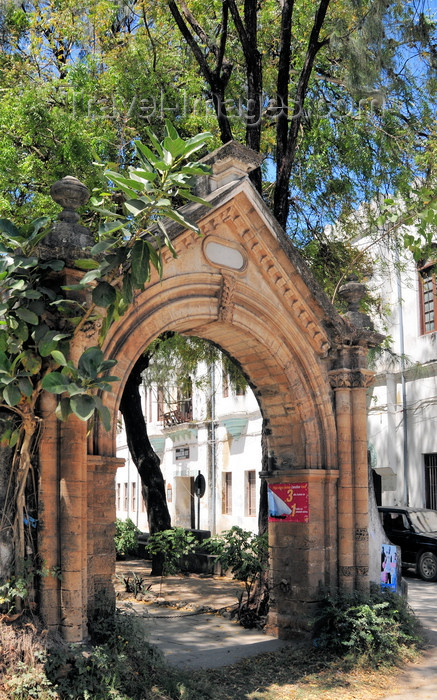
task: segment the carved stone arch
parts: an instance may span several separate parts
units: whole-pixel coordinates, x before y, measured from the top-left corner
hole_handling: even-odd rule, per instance
[[[269,304],[256,298],[245,285],[236,283],[233,295],[234,312],[232,320],[223,321],[220,314],[219,279],[214,273],[208,281],[205,275],[193,272],[161,281],[155,280],[137,300],[134,310],[120,321],[104,347],[106,354],[117,361],[117,370],[122,379],[105,400],[113,415],[112,425],[116,426],[116,417],[125,382],[138,357],[157,336],[170,330],[188,335],[196,335],[211,341],[223,349],[239,362],[255,391],[264,417],[268,421],[273,459],[279,468],[332,468],[336,463],[335,420],[330,387],[316,353],[310,350],[301,331],[277,309],[275,315]],[[102,455],[115,455],[115,428],[110,438],[104,430],[100,428],[95,453]]]
[[[87,426],[71,416],[65,424],[58,424],[54,412],[56,401],[52,395],[43,395],[41,405],[45,433],[40,448],[40,553],[48,567],[61,566],[61,580],[43,580],[41,595],[41,612],[49,626],[58,627],[70,642],[85,639],[87,618],[101,593],[110,591],[114,564],[113,523],[115,519],[114,473],[119,463],[115,453],[116,419],[124,384],[137,358],[157,336],[168,330],[203,337],[223,348],[241,364],[257,395],[264,418],[268,421],[272,471],[264,474],[271,488],[282,486],[290,493],[301,487],[308,498],[301,520],[269,521],[271,574],[270,629],[285,639],[306,628],[321,587],[367,588],[369,577],[366,411],[365,393],[372,374],[366,370],[366,349],[380,340],[365,327],[356,327],[357,310],[350,322],[335,311],[243,172],[250,170],[247,159],[236,165],[229,143],[218,157],[225,157],[219,165],[204,192],[210,206],[187,204],[183,213],[201,226],[202,238],[170,221],[166,226],[178,256],[174,260],[169,251],[163,253],[164,269],[162,280],[155,273],[124,316],[110,330],[103,346],[105,357],[116,359],[120,381],[104,399],[113,417],[112,431],[107,434],[97,420],[92,439],[87,434]],[[70,356],[75,359],[98,340],[92,329],[78,337]],[[65,274],[74,279],[79,271],[68,268]],[[67,250],[63,259],[70,260],[75,257]]]

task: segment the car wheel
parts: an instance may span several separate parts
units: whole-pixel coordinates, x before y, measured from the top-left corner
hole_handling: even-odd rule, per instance
[[[418,561],[417,571],[419,575],[423,580],[428,581],[437,581],[437,556],[433,553],[428,551],[421,554]]]

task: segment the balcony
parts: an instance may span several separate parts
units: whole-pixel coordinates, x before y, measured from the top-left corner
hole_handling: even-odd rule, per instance
[[[192,398],[184,399],[184,400],[172,403],[169,410],[163,413],[163,420],[164,428],[175,426],[184,423],[190,422],[193,420],[192,403]]]

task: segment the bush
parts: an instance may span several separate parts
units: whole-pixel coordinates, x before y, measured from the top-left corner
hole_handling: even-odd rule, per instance
[[[242,626],[250,628],[255,627],[262,628],[265,622],[265,617],[268,611],[268,605],[269,593],[265,574],[268,564],[268,542],[267,533],[259,535],[244,530],[236,525],[219,536],[211,538],[204,543],[209,551],[217,556],[217,560],[224,571],[230,571],[235,579],[244,582],[246,592],[245,601],[241,593],[237,614],[238,618]]]
[[[128,555],[134,555],[137,553],[138,543],[138,536],[141,532],[129,517],[127,520],[123,520],[117,519],[115,524],[116,528],[115,538],[114,539],[117,557],[121,558]]]
[[[153,555],[161,555],[163,558],[163,576],[177,573],[181,570],[183,562],[182,558],[195,550],[197,543],[195,536],[191,532],[179,527],[176,527],[155,533],[149,537],[147,547],[148,551]]]
[[[374,667],[397,663],[403,658],[408,649],[416,649],[424,642],[420,632],[420,624],[404,598],[387,590],[381,591],[376,585],[368,595],[358,593],[329,595],[322,601],[320,611],[315,620],[314,635],[314,643],[317,648],[341,657],[345,657],[353,662],[362,661]]]

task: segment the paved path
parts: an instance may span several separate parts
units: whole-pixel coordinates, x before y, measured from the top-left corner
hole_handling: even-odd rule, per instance
[[[236,582],[227,578],[202,579],[202,577],[189,577],[170,577],[164,579],[161,591],[159,580],[153,583],[152,589],[142,602],[126,603],[119,599],[120,608],[127,604],[144,618],[151,642],[160,648],[169,664],[182,668],[190,669],[226,666],[246,657],[267,651],[275,651],[288,643],[254,630],[246,630],[232,620],[210,613],[200,612],[204,606],[217,609],[233,606],[236,599]],[[426,629],[430,645],[421,663],[409,665],[406,670],[396,675],[396,687],[403,689],[402,693],[388,695],[383,700],[437,700],[437,583],[427,583],[412,576],[407,578],[410,604]],[[144,570],[144,562],[127,562],[117,565],[118,575],[135,571],[139,576]],[[163,605],[164,599],[176,607]]]
[[[408,584],[408,597],[409,603],[426,629],[430,647],[425,653],[425,657],[419,664],[411,665],[396,678],[396,684],[404,689],[401,693],[388,696],[383,700],[437,700],[437,583],[429,583],[409,575],[406,579]]]

